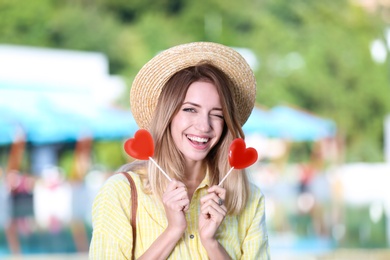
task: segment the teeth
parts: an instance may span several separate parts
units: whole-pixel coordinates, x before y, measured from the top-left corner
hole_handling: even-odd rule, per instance
[[[202,142],[204,143],[208,141],[209,140],[208,138],[204,138],[192,136],[188,136],[186,137],[193,141],[198,142]]]

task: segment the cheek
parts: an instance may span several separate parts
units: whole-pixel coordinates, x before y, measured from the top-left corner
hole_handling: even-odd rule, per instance
[[[217,135],[220,136],[221,136],[225,125],[224,121],[219,121],[221,120],[214,122],[213,124],[213,128]]]
[[[182,127],[186,125],[188,120],[179,113],[172,119],[171,125],[173,129],[179,129],[184,128]]]
[[[181,140],[183,132],[186,128],[187,124],[188,124],[186,118],[181,116],[178,114],[173,118],[170,126],[171,130],[171,134],[175,143],[178,144]]]

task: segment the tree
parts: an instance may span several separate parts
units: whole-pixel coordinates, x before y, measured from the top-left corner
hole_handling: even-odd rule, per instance
[[[257,1],[244,0],[227,2],[222,0],[194,1],[184,0],[144,1],[102,0],[94,1],[61,0],[57,1],[41,0],[32,3],[20,0],[1,0],[0,5],[0,42],[6,43],[103,52],[108,56],[112,73],[124,75],[130,86],[133,77],[145,62],[160,51],[177,44],[193,41],[216,41],[230,46],[251,48],[257,55],[261,66],[255,73],[258,80],[257,102],[269,107],[284,103],[295,105],[336,121],[339,133],[345,138],[349,161],[382,161],[383,118],[390,110],[388,71],[387,65],[374,63],[370,58],[369,46],[372,40],[382,36],[385,25],[380,16],[373,15],[348,0],[319,1],[309,0],[297,0],[287,3],[281,0]],[[127,106],[128,98],[124,97],[122,101]]]
[[[270,106],[283,102],[294,104],[323,116],[333,119],[337,122],[339,132],[345,139],[348,149],[348,160],[357,161],[383,161],[382,154],[383,119],[390,109],[388,72],[385,66],[374,63],[370,56],[369,46],[371,41],[380,35],[383,28],[383,23],[360,8],[349,4],[345,1],[297,1],[292,5],[286,5],[278,1],[270,3],[259,19],[258,48],[261,57],[262,67],[258,74],[260,88],[258,98],[260,103]]]

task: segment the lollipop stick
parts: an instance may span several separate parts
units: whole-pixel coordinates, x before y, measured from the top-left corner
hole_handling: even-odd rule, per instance
[[[221,186],[224,181],[232,171],[234,168],[235,167],[231,167],[231,168],[228,172],[220,182],[218,185],[219,186]]]
[[[171,179],[164,171],[154,160],[152,157],[149,157],[149,158],[156,166],[165,176],[169,181],[173,181]]]

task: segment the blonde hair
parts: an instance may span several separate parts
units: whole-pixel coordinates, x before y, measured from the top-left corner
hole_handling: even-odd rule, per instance
[[[209,173],[209,181],[211,185],[217,185],[230,169],[228,159],[229,147],[232,141],[236,138],[244,138],[244,134],[237,118],[237,113],[232,93],[233,89],[232,83],[228,77],[220,70],[211,64],[205,63],[200,64],[180,70],[171,77],[164,86],[158,100],[157,104],[150,127],[155,146],[154,160],[161,166],[170,177],[180,180],[184,180],[184,157],[175,145],[171,133],[170,125],[173,118],[178,112],[185,98],[188,89],[191,84],[198,81],[203,81],[212,83],[216,88],[220,97],[223,114],[225,123],[221,138],[205,158],[205,163]],[[249,193],[249,183],[244,170],[234,170],[223,183],[223,186],[226,190],[226,196],[225,203],[229,214],[238,214],[244,209]],[[148,167],[148,171],[139,172],[139,166],[137,171],[140,175],[144,185],[144,191],[154,193],[160,200],[169,182],[166,177],[159,173],[159,169],[153,164],[149,162]]]

